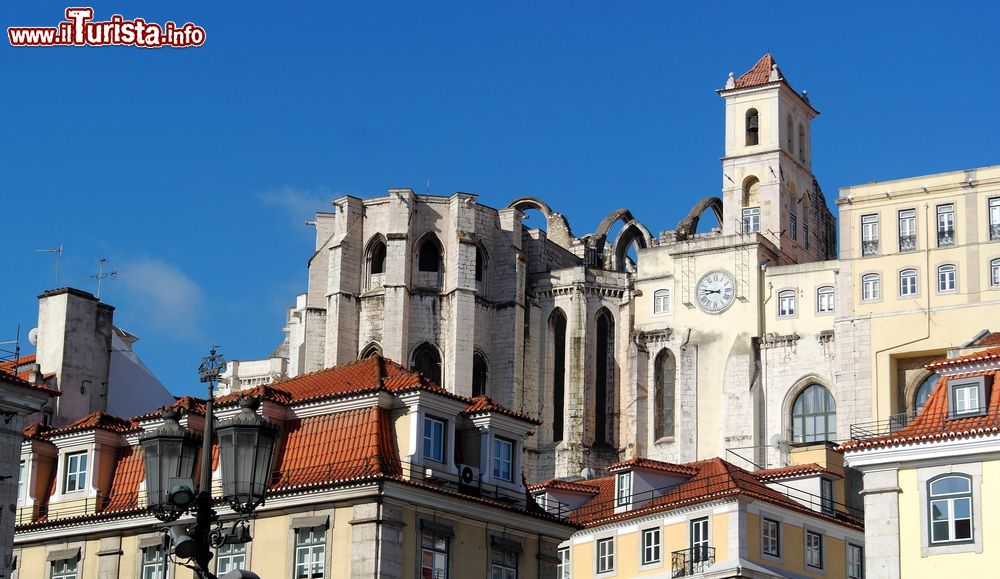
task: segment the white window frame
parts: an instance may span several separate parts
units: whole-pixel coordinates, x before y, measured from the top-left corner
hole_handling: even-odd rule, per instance
[[[822,286],[817,289],[817,313],[831,313],[835,311],[835,306],[836,302],[835,297],[835,291],[833,286]]]
[[[326,552],[327,528],[324,524],[320,526],[294,528],[294,547],[292,563],[294,579],[316,579],[326,577]],[[305,561],[300,562],[300,555],[306,555]]]
[[[439,578],[433,574],[440,570],[438,565],[443,559],[444,575],[439,579],[447,579],[450,574],[450,550],[452,537],[449,533],[429,528],[422,528],[420,536],[420,573],[422,577],[425,569],[429,569],[432,577]],[[424,567],[425,556],[428,552],[431,556],[431,567]],[[444,544],[444,550],[438,547],[439,540],[443,540]],[[430,538],[430,546],[424,540]]]
[[[868,214],[861,216],[862,242],[861,255],[864,256],[878,255],[880,253],[879,242],[879,214]],[[864,247],[865,242],[874,242],[876,245],[876,251],[865,254]]]
[[[783,290],[778,292],[778,317],[788,317],[795,316],[796,312],[796,294],[795,290]]]
[[[219,575],[237,569],[247,569],[247,543],[240,543],[238,544],[224,544],[218,547],[214,561],[216,568],[216,574]]]
[[[595,551],[596,559],[596,571],[598,574],[614,572],[615,567],[615,537],[597,539]]]
[[[805,532],[805,538],[804,542],[805,548],[805,563],[808,568],[819,569],[824,569],[824,535],[819,532],[806,529]]]
[[[829,479],[824,478],[820,478],[821,502],[821,509],[823,513],[830,515],[834,514],[835,509],[834,492],[833,482]]]
[[[909,297],[918,295],[917,269],[913,268],[909,268],[899,271],[899,293],[900,297]]]
[[[653,295],[653,314],[667,314],[671,313],[671,303],[670,288],[662,288],[655,291]]]
[[[650,565],[657,564],[662,562],[662,556],[661,531],[660,527],[654,527],[641,530],[641,565]]]
[[[515,442],[495,435],[493,443],[493,462],[492,466],[494,479],[509,482],[513,482],[514,470],[514,454]],[[506,477],[503,473],[506,466]]]
[[[164,564],[164,554],[162,545],[155,545],[141,548],[140,571],[140,579],[166,579],[166,574]]]
[[[878,301],[881,295],[880,288],[880,275],[876,273],[868,273],[861,276],[862,294],[862,301]]]
[[[956,291],[957,287],[957,266],[953,264],[942,264],[937,268],[938,276],[938,291],[942,293]]]
[[[25,496],[25,476],[26,464],[24,460],[21,460],[19,464],[18,484],[17,493],[17,503],[23,503]]]
[[[423,421],[423,436],[422,455],[424,459],[440,463],[446,463],[447,437],[447,421],[430,416],[425,415]],[[437,433],[434,432],[434,427],[440,425],[440,437],[436,438]]]
[[[519,554],[514,550],[496,545],[491,546],[491,579],[517,579],[519,566]]]
[[[956,378],[948,380],[948,405],[950,418],[962,418],[984,414],[986,410],[985,406],[988,402],[985,387],[985,377],[980,376],[965,378]]]
[[[847,547],[847,573],[848,579],[864,579],[864,547],[860,545],[848,542]]]
[[[556,578],[559,579],[571,579],[572,575],[572,570],[571,549],[567,547],[558,549],[557,556],[558,560]]]
[[[935,545],[969,543],[974,541],[975,531],[973,520],[974,511],[972,487],[973,483],[971,477],[960,474],[948,474],[931,479],[927,484],[929,523],[929,535],[931,544]],[[968,490],[960,492],[946,492],[934,493],[934,485],[948,479],[958,479],[964,481]],[[967,521],[969,536],[961,538],[957,537],[957,524],[961,521]],[[944,538],[938,538],[935,534],[935,522],[944,523],[947,534]],[[964,503],[968,516],[956,516],[956,507]],[[942,520],[935,520],[933,515],[935,508],[941,509],[946,517]]]
[[[781,558],[781,523],[777,520],[765,517],[761,517],[761,548],[762,554],[770,557]]]
[[[955,217],[955,203],[948,203],[936,206],[937,221],[938,247],[955,245],[956,226]],[[950,231],[951,243],[946,243],[942,244],[942,236],[948,234]]]
[[[86,489],[89,463],[89,453],[86,451],[67,453],[64,460],[65,468],[63,480],[63,493],[69,493],[82,491]]]
[[[791,240],[798,240],[798,226],[797,222],[798,220],[797,215],[794,211],[790,211],[789,216],[789,224],[790,236]]]
[[[988,205],[988,223],[989,231],[987,237],[990,240],[995,240],[1000,239],[1000,234],[996,234],[996,228],[1000,228],[1000,197],[989,198]]]
[[[615,497],[615,503],[616,507],[628,507],[632,504],[633,471],[617,473],[615,483],[616,488]]]
[[[51,561],[49,565],[50,571],[50,579],[77,579],[79,571],[79,557],[74,557],[69,559],[63,559]]]
[[[1000,258],[995,258],[990,261],[990,285],[994,287],[1000,287]]]
[[[760,231],[760,206],[755,207],[747,207],[742,210],[742,233],[754,233]]]

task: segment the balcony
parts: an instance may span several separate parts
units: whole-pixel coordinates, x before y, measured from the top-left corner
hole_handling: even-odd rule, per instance
[[[919,414],[915,412],[901,413],[890,416],[885,420],[850,425],[850,436],[853,441],[865,440],[895,434],[904,430],[907,437],[916,437],[940,435],[949,428],[974,429],[994,429],[1000,427],[1000,414],[985,407],[971,410],[959,414],[951,410],[943,412]]]
[[[955,244],[954,235],[954,229],[947,229],[945,230],[939,230],[937,237],[938,245],[939,247],[952,246]]]
[[[672,569],[671,578],[684,577],[691,577],[702,573],[715,562],[716,556],[714,547],[704,546],[698,546],[692,548],[671,552]]]
[[[862,255],[863,257],[879,255],[879,239],[873,239],[869,240],[862,240]]]
[[[1000,240],[1000,223],[991,223],[989,227],[990,229],[990,240]]]
[[[899,238],[899,252],[908,252],[917,250],[916,241],[916,235],[901,235]]]

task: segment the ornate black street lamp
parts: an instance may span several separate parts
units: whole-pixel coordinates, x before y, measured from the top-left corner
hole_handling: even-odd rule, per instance
[[[163,413],[164,424],[160,428],[145,433],[140,439],[144,457],[149,511],[161,521],[173,522],[188,511],[195,515],[195,524],[172,526],[168,533],[174,556],[192,560],[194,569],[202,579],[217,579],[209,570],[213,547],[228,544],[249,542],[251,538],[245,520],[241,519],[227,529],[221,524],[214,509],[211,491],[211,458],[214,421],[213,391],[226,362],[214,347],[199,367],[201,382],[208,383],[208,394],[205,404],[205,427],[201,442],[201,468],[198,494],[194,494],[192,476],[198,442],[198,436],[179,425],[177,412],[167,407]],[[217,425],[222,472],[223,500],[241,515],[248,515],[264,502],[271,461],[278,434],[278,428],[256,414],[257,404],[255,400],[245,398],[240,400],[241,411],[234,417]],[[244,570],[226,574],[222,579],[256,576]]]

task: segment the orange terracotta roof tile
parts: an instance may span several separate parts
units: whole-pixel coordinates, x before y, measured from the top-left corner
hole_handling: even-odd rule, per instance
[[[490,413],[496,413],[520,419],[537,425],[541,425],[542,421],[528,415],[520,413],[501,405],[494,400],[485,395],[481,395],[472,398],[472,403],[462,413],[471,416]]]
[[[975,376],[988,376],[993,383],[983,414],[957,419],[949,410],[947,380],[940,380],[932,391],[920,413],[909,423],[890,434],[884,436],[846,441],[839,448],[847,452],[858,450],[914,443],[975,437],[1000,433],[1000,370],[964,373],[962,377]],[[979,360],[962,356],[967,363]]]
[[[766,84],[771,81],[769,79],[772,68],[775,63],[770,53],[765,53],[752,68],[736,79],[735,84],[737,88],[744,88]]]
[[[816,463],[808,463],[810,464],[792,465],[783,467],[779,467],[754,471],[753,473],[760,481],[774,481],[805,476],[821,474],[839,478],[843,478],[839,473],[825,468]]]
[[[599,485],[590,480],[572,481],[557,479],[549,479],[549,480],[529,485],[527,485],[530,492],[553,489],[595,495],[600,492]]]
[[[16,374],[22,371],[24,366],[28,366],[36,362],[36,354],[30,354],[14,359],[0,362],[0,370],[7,373]]]
[[[642,457],[635,457],[610,465],[604,469],[608,472],[615,472],[632,468],[642,468],[688,476],[692,476],[698,473],[697,468],[687,465],[669,463]]]
[[[383,476],[394,476],[400,474],[400,465],[387,410],[374,407],[306,418],[287,422],[285,443],[277,462],[270,488],[275,490]]]
[[[44,393],[50,396],[58,396],[62,394],[57,390],[50,388],[43,383],[33,383],[22,377],[0,370],[0,380],[12,385],[27,389]]]
[[[104,512],[112,512],[136,509],[139,507],[138,500],[138,492],[141,484],[144,479],[144,461],[141,446],[127,446],[119,449],[115,460],[112,478],[108,493],[108,501],[100,511]]]
[[[985,350],[964,355],[958,357],[934,361],[926,365],[926,369],[933,370],[947,367],[951,367],[978,362],[982,362],[1000,360],[1000,347],[996,347]]]
[[[129,432],[136,429],[139,425],[134,421],[125,419],[111,415],[101,411],[97,411],[81,418],[66,426],[52,430],[47,433],[48,438],[90,429],[101,429],[119,433]]]
[[[981,338],[976,342],[975,346],[1000,346],[1000,332],[992,332]]]
[[[25,439],[43,439],[47,433],[53,430],[53,427],[45,425],[41,422],[34,422],[23,429],[23,435]]]

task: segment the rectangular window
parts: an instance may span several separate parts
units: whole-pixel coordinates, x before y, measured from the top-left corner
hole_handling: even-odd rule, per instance
[[[832,515],[834,512],[834,494],[833,483],[830,479],[820,478],[821,494],[821,508],[823,513]]]
[[[807,566],[820,569],[823,568],[823,536],[819,533],[810,531],[806,531],[806,562]]]
[[[444,462],[444,448],[445,422],[434,418],[424,417],[423,448],[423,458],[438,462]]]
[[[670,289],[661,289],[654,292],[654,314],[665,314],[670,312]]]
[[[424,529],[421,534],[421,579],[448,579],[449,558],[450,536],[446,533],[429,529]]]
[[[142,560],[141,579],[165,579],[164,564],[164,552],[161,546],[146,547],[142,549]]]
[[[751,233],[760,231],[760,207],[750,207],[748,208],[744,208],[742,212],[743,222],[743,233]]]
[[[619,473],[616,478],[616,507],[626,507],[630,505],[632,497],[632,472],[626,472],[622,473]]]
[[[972,524],[972,494],[971,481],[967,476],[959,475],[941,476],[928,483],[930,518],[931,543],[943,543],[966,542],[973,539]]]
[[[899,285],[899,292],[900,296],[912,296],[917,294],[917,274],[915,269],[907,269],[900,272]]]
[[[956,288],[956,267],[953,265],[942,265],[938,269],[939,292],[954,291]]]
[[[642,564],[646,565],[655,563],[659,563],[661,559],[660,532],[660,528],[651,528],[642,531]]]
[[[604,573],[614,571],[614,559],[615,553],[614,538],[606,538],[597,541],[597,573]]]
[[[789,214],[789,230],[790,236],[792,240],[798,240],[798,234],[797,217],[796,213],[793,212]]]
[[[77,579],[78,558],[73,558],[71,559],[67,559],[52,561],[50,579]]]
[[[494,437],[493,473],[494,478],[509,482],[513,480],[512,475],[513,442],[499,437]]]
[[[878,217],[877,213],[861,216],[862,230],[862,256],[873,256],[879,254],[879,240]]]
[[[761,544],[763,553],[775,557],[780,557],[780,522],[762,517],[762,529]]]
[[[864,575],[864,562],[863,547],[849,543],[847,549],[848,579],[863,579]]]
[[[556,579],[571,579],[572,574],[571,557],[569,548],[563,548],[558,550],[557,556],[558,558]]]
[[[946,204],[937,206],[937,225],[938,247],[955,245],[955,217],[954,204]]]
[[[25,475],[25,462],[21,461],[19,465],[18,483],[17,498],[18,502],[23,501],[24,497]]]
[[[790,290],[779,292],[778,305],[778,316],[790,316],[795,315],[795,292]]]
[[[985,409],[980,407],[985,400],[985,379],[980,376],[967,379],[954,379],[949,382],[950,406],[953,417],[958,417],[979,414]]]
[[[825,286],[817,289],[817,311],[822,313],[834,311],[834,288],[829,286]]]
[[[707,517],[693,520],[690,523],[689,533],[691,552],[691,561],[694,563],[704,562],[709,560],[709,522]]]
[[[492,550],[491,579],[517,579],[518,559],[518,553],[512,550],[494,546]]]
[[[989,240],[1000,240],[1000,197],[989,199]]]
[[[899,252],[916,251],[916,211],[912,209],[898,211],[899,247]]]
[[[326,526],[321,526],[300,528],[295,530],[295,568],[294,579],[321,579],[326,577],[325,570]]]
[[[879,299],[880,295],[880,282],[878,274],[868,274],[862,277],[862,299],[866,301]]]
[[[246,544],[224,544],[217,549],[216,559],[217,575],[238,569],[246,569],[247,565],[246,558]]]
[[[82,490],[85,488],[87,477],[87,462],[88,456],[87,452],[79,452],[66,455],[65,464],[64,492],[72,492]]]

